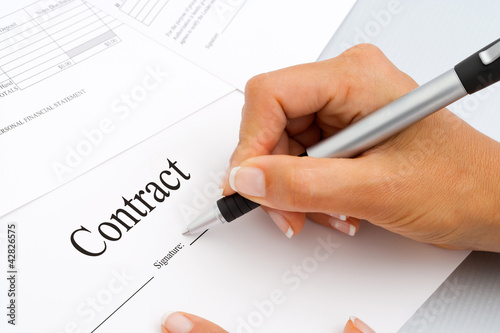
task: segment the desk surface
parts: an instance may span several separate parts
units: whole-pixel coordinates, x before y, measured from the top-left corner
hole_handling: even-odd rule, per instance
[[[500,11],[500,2],[488,0],[444,0],[437,2],[433,0],[412,1],[408,0],[358,0],[351,12],[325,49],[319,59],[326,59],[337,55],[350,46],[360,43],[371,43],[376,45],[401,69],[409,74],[419,83],[423,83],[451,68],[467,56],[500,37],[500,21],[497,16]],[[406,323],[398,333],[435,332],[499,332],[500,323],[500,254],[473,252],[466,259]],[[500,107],[500,88],[498,84],[489,88],[482,94],[467,97],[450,106],[451,110],[477,129],[500,142],[500,112],[496,112]]]
[[[461,332],[499,332],[500,325],[500,253],[472,252],[450,276],[431,296],[405,324],[398,332],[403,333],[413,333],[424,332],[428,333],[449,332],[463,333]]]

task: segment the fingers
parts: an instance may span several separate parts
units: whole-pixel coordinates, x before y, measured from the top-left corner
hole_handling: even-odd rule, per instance
[[[341,93],[333,83],[328,83],[331,79],[325,71],[326,64],[320,63],[312,63],[288,68],[269,73],[259,75],[249,80],[245,89],[245,103],[243,110],[240,131],[240,141],[231,159],[231,166],[238,165],[244,160],[250,157],[270,154],[278,143],[282,134],[289,125],[291,131],[296,133],[308,127],[314,120],[314,113],[324,108],[336,95]],[[292,122],[298,118],[302,119],[298,122]]]
[[[207,320],[197,316],[183,312],[174,312],[172,313],[167,313],[162,317],[161,324],[162,333],[226,333],[228,332],[219,326]],[[354,317],[350,317],[344,328],[344,333],[376,333],[369,326],[358,318]]]
[[[287,133],[297,142],[301,145],[301,149],[297,152],[293,152],[291,146],[289,154],[295,156],[299,155],[304,152],[304,149],[309,147],[321,140],[323,134],[317,123],[313,122],[308,127],[299,125],[299,118],[294,120],[289,120],[287,127]],[[308,123],[304,122],[303,125]]]
[[[182,312],[174,312],[172,313],[166,313],[162,318],[161,323],[161,327],[162,333],[208,333],[206,332],[215,333],[226,333],[228,332],[217,325],[207,320],[197,316],[190,314]]]
[[[295,66],[257,76],[248,81],[245,91],[245,104],[243,108],[239,143],[231,158],[230,168],[240,165],[244,160],[255,156],[266,155],[273,153],[285,134],[296,138],[297,142],[310,146],[321,138],[332,134],[356,120],[386,104],[415,87],[416,83],[399,70],[373,45],[359,45],[345,52],[338,57],[324,61]],[[224,195],[229,195],[233,191],[226,185]],[[305,132],[309,129],[312,136]]]
[[[308,64],[257,76],[248,81],[245,90],[245,104],[243,108],[239,142],[230,159],[230,168],[237,166],[243,161],[251,157],[276,153],[276,147],[284,142],[284,135],[288,138],[286,131],[287,125],[294,134],[298,134],[309,127],[314,120],[314,113],[323,108],[330,98],[327,91],[320,84],[302,85],[304,79],[313,82],[317,82],[306,77],[312,75],[311,71],[319,75],[321,72],[316,64]],[[224,186],[224,195],[232,194],[231,188]],[[290,153],[279,148],[279,153],[288,154]],[[298,117],[301,121],[292,121]]]
[[[268,213],[271,218],[281,231],[285,234],[287,238],[291,239],[292,237],[300,232],[304,226],[305,222],[305,213],[284,211],[280,210],[263,207],[264,210]]]
[[[320,224],[326,227],[334,229],[350,236],[354,236],[360,228],[360,220],[353,217],[349,217],[345,215],[337,214],[308,213],[306,217],[316,223]]]
[[[350,317],[349,321],[346,324],[344,328],[344,333],[374,333],[376,332],[372,329],[365,323],[358,318],[354,317]]]
[[[360,221],[359,219],[338,214],[333,214],[311,213],[307,214],[298,212],[292,212],[268,208],[269,207],[262,207],[269,215],[278,228],[282,231],[285,236],[290,239],[294,236],[301,232],[305,224],[305,217],[316,223],[320,224],[326,227],[334,229],[350,236],[354,236],[360,227]]]

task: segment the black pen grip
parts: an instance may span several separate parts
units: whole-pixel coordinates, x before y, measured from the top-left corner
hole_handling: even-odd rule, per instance
[[[224,218],[226,222],[230,222],[238,218],[256,208],[260,206],[260,204],[254,202],[244,197],[237,193],[221,198],[216,203],[221,214]],[[298,156],[304,156],[308,156],[306,151]]]
[[[454,69],[468,94],[472,94],[497,82],[500,81],[500,58],[488,65],[485,65],[482,61],[479,55],[482,52],[488,49],[500,41],[499,39],[457,64]]]
[[[217,201],[217,205],[221,214],[228,223],[239,217],[260,206],[259,204],[245,198],[236,192],[235,194],[227,196],[222,198]]]

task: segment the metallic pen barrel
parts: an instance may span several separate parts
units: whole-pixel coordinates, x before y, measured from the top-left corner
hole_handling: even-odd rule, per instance
[[[334,135],[307,149],[307,155],[314,157],[336,157],[340,158],[353,157],[365,151],[429,115],[464,97],[467,93],[455,71],[451,69],[429,82],[413,90],[405,95],[365,117]]]

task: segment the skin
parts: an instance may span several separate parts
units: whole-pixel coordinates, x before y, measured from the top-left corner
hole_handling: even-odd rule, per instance
[[[307,218],[332,229],[331,214],[349,216],[347,222],[359,229],[361,219],[414,240],[452,249],[467,249],[500,252],[500,144],[477,131],[446,109],[437,112],[355,158],[347,159],[320,159],[308,157],[297,157],[305,148],[334,133],[417,87],[415,81],[395,67],[380,50],[370,44],[357,46],[330,60],[296,66],[256,76],[247,82],[240,132],[240,139],[230,161],[230,168],[241,167],[234,175],[233,184],[240,194],[262,205],[272,218],[284,221],[298,235]],[[225,332],[222,328],[199,317],[182,313],[194,323],[191,332]],[[262,185],[257,196],[244,193],[249,187],[255,189],[255,178],[245,176],[244,168],[262,173]],[[368,331],[348,320],[343,333]],[[224,195],[235,193],[226,181]],[[164,333],[178,333],[162,327]]]
[[[330,213],[350,216],[349,221],[359,229],[359,218],[409,238],[449,248],[500,251],[500,215],[497,210],[500,199],[500,144],[477,131],[445,108],[437,112],[357,157],[350,159],[324,159],[290,156],[299,154],[307,147],[345,127],[417,87],[416,83],[392,64],[379,49],[371,45],[360,45],[331,60],[297,66],[257,76],[251,79],[246,86],[239,143],[231,159],[231,167],[252,167],[262,171],[265,178],[265,196],[261,197],[238,192],[284,217],[297,235],[304,226],[306,213],[311,220],[329,227]],[[247,179],[238,179],[241,170],[235,174],[235,185],[244,184]],[[230,194],[234,191],[226,185],[224,195]]]

